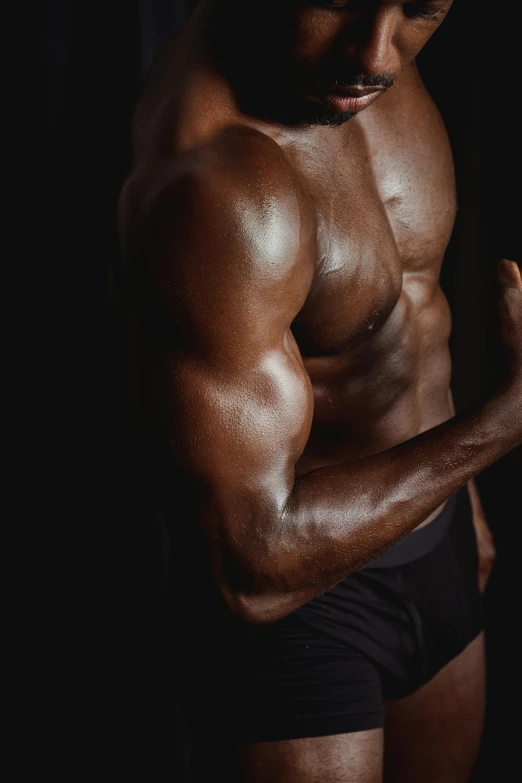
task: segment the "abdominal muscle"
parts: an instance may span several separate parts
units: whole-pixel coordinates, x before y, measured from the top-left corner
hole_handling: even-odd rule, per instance
[[[363,382],[356,375],[354,380],[347,380],[346,366],[353,364],[349,357],[338,356],[338,373],[335,369],[336,359],[329,358],[327,372],[315,360],[302,359],[310,377],[314,394],[314,415],[310,435],[304,451],[296,465],[296,477],[318,468],[355,460],[390,449],[451,418],[450,387],[451,363],[447,338],[449,330],[449,312],[441,313],[441,324],[435,344],[415,346],[415,362],[405,362],[403,373],[392,360],[388,369],[382,360],[376,367],[376,378],[366,376]],[[430,523],[445,508],[446,501],[419,524],[418,529]],[[420,323],[411,323],[408,332],[412,331],[417,335],[427,334]],[[405,344],[409,342],[409,335],[404,334]],[[367,350],[373,350],[369,344]],[[390,388],[396,391],[390,394]]]

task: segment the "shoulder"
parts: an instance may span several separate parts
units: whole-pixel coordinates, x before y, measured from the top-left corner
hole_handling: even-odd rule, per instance
[[[192,173],[200,172],[206,175],[210,174],[216,177],[223,177],[232,184],[254,194],[265,195],[270,191],[294,199],[302,192],[302,186],[298,175],[282,148],[270,137],[254,129],[243,126],[233,126],[223,131],[203,146],[196,149],[190,153],[187,159],[192,165]]]
[[[227,230],[234,233],[236,242],[252,242],[260,249],[290,249],[288,243],[308,241],[314,230],[314,216],[310,201],[297,173],[280,146],[269,137],[255,130],[243,127],[234,127],[226,130],[204,145],[167,160],[155,161],[138,184],[139,196],[130,199],[125,197],[125,188],[120,199],[120,223],[140,224],[142,236],[159,240],[190,229],[193,240],[206,238],[216,242]],[[133,201],[130,210],[125,208],[125,201]],[[127,185],[128,195],[133,187],[132,180]]]
[[[309,198],[298,176],[281,147],[269,137],[257,131],[241,127],[228,129],[210,142],[166,162],[158,162],[153,171],[148,172],[145,185],[140,183],[138,197],[122,196],[120,203],[120,230],[127,238],[127,262],[143,264],[172,280],[189,271],[191,276],[215,278],[216,274],[228,276],[230,280],[265,280],[268,285],[289,282],[301,289],[308,289],[314,273],[316,238],[315,217]],[[135,205],[125,209],[126,199]]]

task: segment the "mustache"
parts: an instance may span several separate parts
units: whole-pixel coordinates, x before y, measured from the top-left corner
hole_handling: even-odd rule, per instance
[[[371,88],[383,88],[387,89],[393,86],[395,80],[389,73],[383,72],[375,76],[368,76],[361,74],[345,77],[334,76],[333,73],[323,75],[317,81],[318,85],[328,84],[329,86]]]

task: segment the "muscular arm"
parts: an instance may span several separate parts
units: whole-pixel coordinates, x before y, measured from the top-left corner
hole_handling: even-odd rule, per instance
[[[141,403],[157,438],[169,447],[174,467],[190,476],[197,505],[196,519],[206,537],[215,584],[232,613],[247,623],[260,624],[281,618],[383,552],[414,528],[472,476],[520,442],[520,401],[512,386],[488,402],[390,450],[349,463],[317,469],[294,480],[294,467],[308,440],[313,409],[312,388],[290,328],[310,289],[314,272],[315,236],[308,202],[272,141],[248,142],[247,149],[219,150],[192,172],[178,177],[158,200],[157,217],[151,220],[152,237],[134,275],[134,296],[146,370]],[[511,283],[520,292],[520,278],[513,272]]]

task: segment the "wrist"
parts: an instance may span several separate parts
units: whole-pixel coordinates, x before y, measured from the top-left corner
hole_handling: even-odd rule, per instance
[[[507,437],[511,444],[511,448],[522,445],[522,383],[519,381],[514,382],[511,380],[502,384],[495,395],[489,401],[489,406],[492,412],[492,419],[498,429],[498,435]]]

